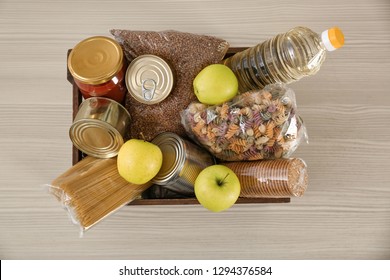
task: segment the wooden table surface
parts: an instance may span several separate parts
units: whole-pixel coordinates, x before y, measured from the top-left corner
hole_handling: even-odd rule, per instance
[[[250,1],[192,1],[186,0],[94,1],[0,0],[0,69],[1,89],[0,112],[0,259],[390,259],[390,76],[390,1],[384,0]],[[121,209],[79,238],[78,228],[72,225],[65,212],[53,197],[47,194],[44,186],[71,166],[71,142],[68,136],[72,112],[71,86],[66,79],[66,52],[82,39],[95,35],[109,35],[110,28],[159,31],[169,29],[217,36],[226,39],[232,47],[251,46],[298,25],[306,26],[318,32],[337,25],[345,32],[346,43],[343,48],[329,54],[319,73],[290,85],[296,93],[299,113],[305,120],[309,135],[309,144],[302,144],[293,156],[305,159],[309,172],[309,188],[302,198],[293,198],[289,204],[254,204],[236,205],[228,211],[216,215],[197,205],[173,206],[134,206]]]

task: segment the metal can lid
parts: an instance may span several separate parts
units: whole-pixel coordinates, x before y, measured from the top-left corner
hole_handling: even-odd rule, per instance
[[[83,40],[76,45],[69,54],[68,61],[68,68],[73,77],[83,83],[88,84],[95,85],[104,83],[110,80],[119,72],[123,65],[123,52],[121,46],[113,39],[102,36],[95,36]]]
[[[122,135],[114,128],[105,122],[103,121],[91,119],[84,119],[73,123],[69,131],[70,137],[74,145],[81,151],[90,156],[101,158],[110,158],[116,156],[124,142]]]
[[[162,166],[159,172],[152,180],[153,183],[159,185],[166,185],[170,184],[179,178],[180,173],[184,165],[186,158],[185,150],[185,146],[183,140],[177,135],[173,133],[169,132],[165,132],[156,136],[151,142],[155,144],[161,149],[163,156],[163,161]]]
[[[127,88],[131,96],[139,102],[146,104],[155,104],[161,102],[167,97],[173,88],[174,80],[172,69],[166,61],[160,57],[148,54],[139,56],[132,61],[128,67],[125,80]]]
[[[116,156],[124,142],[124,138],[129,127],[131,119],[129,113],[122,105],[115,101],[107,98],[97,97],[92,97],[83,101],[80,106],[77,114],[72,125],[69,130],[69,136],[75,146],[81,151],[90,156],[101,158],[110,158]]]

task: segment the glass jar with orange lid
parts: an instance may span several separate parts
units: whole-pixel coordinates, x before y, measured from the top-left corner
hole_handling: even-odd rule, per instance
[[[114,40],[110,38],[102,36],[95,36],[83,40],[76,45],[69,54],[68,61],[68,68],[83,96],[86,99],[90,97],[104,97],[112,99],[122,104],[127,91],[124,79],[126,71],[126,64],[121,46]]]

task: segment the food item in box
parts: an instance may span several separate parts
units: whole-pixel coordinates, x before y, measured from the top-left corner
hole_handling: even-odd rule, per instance
[[[281,84],[275,84],[266,86],[263,90],[251,91],[238,95],[232,100],[216,106],[209,106],[196,102],[191,103],[187,109],[182,112],[182,122],[189,135],[206,148],[217,158],[227,161],[234,161],[268,159],[288,157],[295,151],[301,140],[307,138],[305,127],[302,120],[296,113],[295,95],[293,91]]]
[[[231,169],[223,165],[217,164],[203,169],[197,177],[194,185],[196,198],[203,207],[213,212],[220,212],[228,209],[233,206],[239,197],[240,193],[240,183],[239,179]]]
[[[148,188],[153,184],[148,183],[140,185],[130,184],[121,177],[118,172],[116,158],[104,159],[99,159],[87,156],[54,180],[48,187],[48,191],[56,197],[67,211],[74,223],[80,226],[81,232],[88,229],[107,216],[140,196]]]
[[[116,156],[119,150],[128,136],[128,132],[131,120],[128,111],[119,103],[110,99],[102,97],[90,97],[82,102],[71,126],[69,130],[69,136],[75,147],[87,155],[99,158],[108,158]]]
[[[136,184],[143,184],[154,178],[162,166],[163,156],[160,148],[155,144],[139,139],[130,139],[123,144],[118,152],[117,161],[118,173],[128,182]]]
[[[70,53],[68,59],[68,68],[84,98],[95,97],[104,97],[112,99],[120,103],[123,103],[126,92],[126,87],[124,83],[124,79],[127,65],[123,56],[123,51],[120,45],[114,40],[110,38],[102,36],[95,36],[84,39],[75,46]]]
[[[299,197],[303,195],[307,188],[308,184],[308,176],[306,163],[302,159],[296,158],[291,158],[287,159],[281,159],[254,161],[242,162],[227,162],[222,164],[235,172],[241,183],[241,190],[240,197],[252,198],[263,197],[289,197],[294,196]]]
[[[144,134],[145,140],[150,141],[159,133],[169,131],[177,134],[180,136],[185,136],[185,131],[181,125],[180,120],[180,112],[186,108],[191,102],[196,100],[196,96],[194,95],[192,82],[196,75],[205,67],[210,64],[221,62],[227,51],[229,45],[226,41],[215,37],[175,31],[163,31],[159,32],[149,31],[135,31],[114,29],[110,32],[121,45],[127,58],[130,62],[138,56],[148,54],[159,56],[171,65],[175,74],[175,85],[168,97],[159,103],[150,105],[139,102],[128,94],[126,100],[126,107],[130,113],[132,118],[132,124],[130,132],[132,138],[138,138],[141,132]]]
[[[268,84],[282,82],[287,84],[301,79],[306,76],[313,75],[318,72],[325,59],[327,51],[334,51],[344,45],[344,36],[342,31],[337,27],[331,28],[319,34],[306,27],[298,26],[285,33],[279,34],[274,37],[236,54],[224,60],[224,64],[231,68],[237,76],[240,82],[240,92],[261,88]]]
[[[156,136],[151,142],[156,145],[161,149],[163,156],[163,161],[162,166],[157,175],[151,180],[155,184],[160,185],[170,190],[186,196],[194,196],[194,184],[197,177],[203,169],[214,164],[214,158],[206,150],[183,138],[171,132],[165,132]]]
[[[194,196],[193,194],[189,195],[188,195],[181,193],[176,192],[166,188],[163,186],[156,185],[152,185],[151,187],[147,189],[143,194],[142,192],[142,198],[145,199],[176,199],[189,198],[193,198]]]
[[[156,104],[164,100],[170,93],[174,85],[174,74],[171,66],[166,61],[159,57],[154,55],[142,55],[132,60],[126,72],[126,86],[131,97],[141,103],[150,105],[151,104]]]
[[[238,92],[238,81],[235,75],[231,69],[224,65],[220,64],[213,64],[208,66],[201,70],[195,78],[193,82],[194,92],[200,102],[204,104],[213,105],[217,105],[230,100],[235,97]]]

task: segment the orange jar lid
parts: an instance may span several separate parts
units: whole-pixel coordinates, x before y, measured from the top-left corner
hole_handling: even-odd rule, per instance
[[[68,58],[68,68],[73,77],[83,83],[88,84],[95,85],[104,83],[112,79],[121,69],[123,65],[123,52],[121,46],[114,40],[110,38],[102,36],[95,36],[86,39],[78,43],[71,51]]]
[[[329,29],[322,32],[321,35],[322,42],[327,50],[329,51],[333,51],[343,46],[344,44],[344,35],[342,31],[338,27],[334,27]]]

